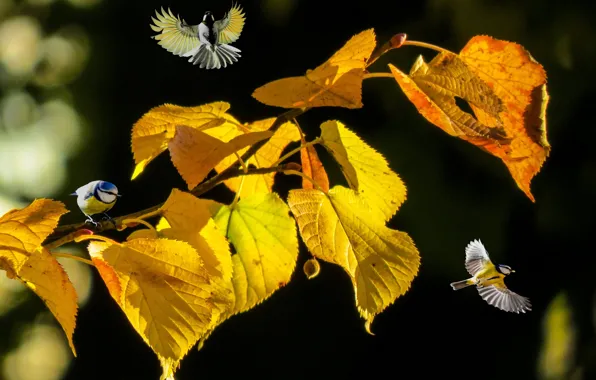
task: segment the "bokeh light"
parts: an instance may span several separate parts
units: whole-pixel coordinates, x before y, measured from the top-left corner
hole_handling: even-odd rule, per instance
[[[81,8],[90,8],[99,4],[102,0],[65,0],[73,6]]]
[[[13,351],[7,354],[2,363],[2,371],[3,377],[7,380],[57,380],[63,377],[72,358],[72,354],[68,346],[62,329],[54,324],[44,322],[40,322],[31,325],[25,329],[21,337],[19,346]],[[44,314],[44,319],[48,319]]]
[[[11,75],[18,77],[25,76],[31,73],[37,63],[40,56],[40,52],[42,33],[40,23],[35,19],[28,16],[16,16],[3,22],[0,26],[0,61]]]

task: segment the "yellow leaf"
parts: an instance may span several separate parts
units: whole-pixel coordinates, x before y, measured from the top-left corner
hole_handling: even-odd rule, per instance
[[[503,122],[503,126],[512,141],[506,148],[490,145],[482,147],[492,154],[502,159],[519,187],[531,200],[535,201],[530,189],[530,181],[539,171],[550,151],[550,147],[546,134],[546,110],[549,98],[546,88],[546,71],[521,45],[487,36],[476,36],[469,41],[461,51],[459,56],[478,76],[490,86],[505,105],[505,111],[500,115]],[[480,121],[487,123],[492,121],[491,116],[482,109],[471,106]]]
[[[329,182],[327,174],[322,163],[319,158],[314,146],[310,145],[300,150],[301,154],[302,172],[307,176],[314,180],[324,192],[329,192]],[[308,179],[302,178],[302,188],[307,189],[314,189],[314,186]]]
[[[240,124],[234,117],[225,112],[231,107],[227,102],[216,102],[194,107],[184,107],[168,104],[152,108],[135,123],[132,130],[132,149],[136,165],[132,178],[136,178],[144,169],[149,162],[167,149],[168,143],[175,136],[175,129],[177,125],[183,125],[203,131],[215,128],[220,135],[224,131],[236,130]]]
[[[214,201],[197,198],[191,194],[173,188],[170,195],[160,210],[164,220],[158,230],[161,235],[168,238],[185,241],[195,248],[202,260],[212,282],[215,292],[213,296],[213,302],[223,317],[233,305],[234,301],[233,288],[231,284],[232,274],[232,263],[231,254],[228,242],[222,232],[220,232],[211,216],[210,208],[214,205]]]
[[[90,242],[89,247],[90,255],[112,296],[124,312],[134,328],[157,355],[163,368],[162,379],[173,375],[181,360],[188,351],[211,326],[213,319],[212,286],[201,259],[193,247],[185,242],[166,239],[150,239],[138,238],[124,243]]]
[[[279,288],[283,286],[289,281],[295,267],[298,253],[298,243],[295,223],[289,214],[289,209],[275,192],[265,194],[255,194],[241,200],[231,208],[230,206],[222,205],[216,210],[214,218],[220,230],[225,231],[227,237],[233,245],[236,252],[232,255],[234,292],[236,299],[231,315],[248,310],[263,301]]]
[[[76,357],[76,352],[72,339],[76,323],[77,305],[77,297],[76,292],[65,271],[55,258],[40,245],[55,229],[61,216],[68,212],[61,202],[45,199],[37,199],[24,209],[12,210],[0,217],[0,269],[6,270],[9,277],[21,280],[41,298],[60,324],[65,332],[72,351]]]
[[[257,168],[262,168],[269,167],[278,160],[281,154],[288,144],[300,140],[300,135],[296,126],[292,122],[287,122],[282,125],[273,135],[245,164],[252,164]],[[240,199],[258,193],[267,193],[271,191],[274,181],[274,173],[269,174],[245,176],[224,181],[226,186],[235,192],[240,192]],[[265,131],[269,129],[276,119],[275,117],[254,122],[248,126],[248,131]],[[222,172],[237,161],[236,155],[231,155],[222,160],[215,168],[217,172]],[[249,148],[245,148],[237,153],[241,155]]]
[[[256,132],[249,133],[238,136],[227,142],[223,142],[199,130],[181,125],[176,127],[176,133],[173,139],[169,142],[168,146],[172,160],[177,169],[188,185],[189,189],[191,189],[198,185],[219,162],[229,155],[245,147],[272,136],[272,132],[268,131]]]
[[[313,70],[308,70],[305,76],[285,78],[268,83],[252,92],[253,97],[264,104],[286,108],[334,106],[349,108],[362,108],[361,93],[362,81],[367,62],[376,44],[374,29],[368,29],[354,36],[327,61]]]
[[[370,333],[370,326],[375,316],[391,304],[408,290],[419,269],[420,257],[417,249],[408,234],[385,227],[384,221],[372,213],[366,203],[352,190],[336,185],[327,195],[317,190],[291,190],[288,199],[288,204],[298,223],[300,234],[307,247],[315,257],[341,266],[351,278],[355,291],[356,304],[360,313],[366,320],[366,328]]]
[[[359,193],[370,206],[375,217],[386,221],[391,218],[406,199],[406,187],[398,175],[390,169],[387,162],[383,156],[364,142],[355,134],[338,121],[327,121],[321,125],[321,137],[325,146],[340,165],[343,173],[350,187]]]

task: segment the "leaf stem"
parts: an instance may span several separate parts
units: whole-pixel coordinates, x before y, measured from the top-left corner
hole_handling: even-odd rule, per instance
[[[408,40],[407,40],[405,41],[404,41],[402,46],[406,45],[415,46],[431,49],[440,52],[441,52],[453,54],[456,54],[452,52],[439,46],[424,42]]]
[[[55,257],[59,257],[66,258],[81,262],[94,267],[94,263],[90,260],[77,256],[65,253],[51,252],[51,254]]]
[[[321,142],[321,138],[317,136],[317,138],[311,141],[304,144],[302,144],[298,147],[289,152],[277,160],[272,166],[276,166],[287,159],[288,158],[297,153],[304,148],[305,148],[312,145],[317,144]]]
[[[287,170],[284,170],[283,173],[287,175],[296,175],[301,177],[307,180],[313,184],[316,189],[326,194],[326,193],[318,184],[314,179],[307,175],[299,171],[291,169]]]
[[[391,73],[381,72],[378,72],[374,73],[368,73],[364,74],[364,79],[375,78],[390,78],[394,79],[394,77]]]
[[[146,221],[142,219],[138,218],[129,218],[122,220],[122,222],[123,225],[127,225],[131,223],[137,223],[142,224],[149,228],[151,230],[157,235],[157,230],[156,232],[155,227]],[[152,216],[154,215],[149,215]]]
[[[245,173],[248,171],[248,167],[247,165],[242,159],[239,155],[238,152],[234,152],[234,154],[237,158],[237,163],[238,161],[240,165],[243,169]]]

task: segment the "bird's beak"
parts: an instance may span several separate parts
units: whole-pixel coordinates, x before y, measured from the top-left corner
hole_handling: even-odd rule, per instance
[[[119,198],[123,195],[121,194],[120,194],[115,195]]]
[[[77,194],[78,193],[74,192],[68,195],[72,196],[77,196]]]

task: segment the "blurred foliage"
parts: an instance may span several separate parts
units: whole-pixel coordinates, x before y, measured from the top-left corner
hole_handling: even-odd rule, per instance
[[[592,233],[596,183],[594,90],[596,50],[596,4],[584,1],[457,0],[332,2],[287,0],[244,0],[248,24],[239,45],[244,54],[237,66],[218,72],[204,72],[163,52],[150,39],[150,17],[160,6],[177,5],[190,22],[199,22],[207,6],[205,2],[62,0],[0,0],[0,212],[26,204],[36,196],[63,198],[82,183],[108,175],[123,189],[124,196],[116,212],[123,214],[166,199],[172,184],[183,186],[167,159],[158,159],[138,183],[128,184],[132,169],[129,141],[131,124],[149,108],[167,102],[192,106],[218,100],[229,101],[242,120],[274,116],[278,109],[259,105],[249,97],[252,90],[274,79],[303,74],[305,67],[314,67],[356,32],[373,26],[380,42],[398,32],[457,51],[476,33],[522,43],[546,69],[551,100],[548,113],[548,131],[553,153],[532,184],[536,205],[526,200],[497,160],[449,136],[425,122],[392,82],[372,81],[363,87],[364,110],[352,111],[334,109],[310,112],[300,126],[313,133],[324,119],[339,118],[385,156],[408,187],[408,201],[388,227],[409,230],[422,255],[421,275],[413,283],[412,292],[377,320],[376,337],[365,337],[353,315],[353,295],[344,294],[345,275],[323,263],[319,275],[309,283],[299,271],[292,285],[243,320],[231,320],[197,353],[191,353],[177,378],[216,377],[225,367],[229,376],[250,376],[283,373],[288,378],[354,377],[354,366],[345,363],[395,362],[404,377],[482,374],[483,379],[587,379],[596,377],[596,309]],[[81,352],[66,374],[67,379],[116,378],[111,368],[123,367],[120,378],[154,378],[159,369],[104,291],[91,293],[74,336]],[[0,341],[1,379],[21,379],[14,353],[37,352],[34,360],[55,360],[38,379],[60,378],[71,358],[55,345],[68,349],[59,331],[53,336],[45,320],[39,336],[31,332],[43,303],[0,278]],[[511,279],[512,287],[533,300],[534,310],[526,316],[508,316],[483,304],[475,294],[454,294],[447,284],[463,275],[463,249],[472,238],[482,238],[495,262],[511,264],[517,271]],[[373,70],[385,70],[390,61],[406,72],[421,51],[411,48],[394,51],[375,62]],[[478,348],[473,331],[496,335],[483,346],[481,360],[472,360]],[[230,4],[212,1],[208,7],[219,16]],[[50,343],[34,352],[29,342],[39,342],[41,337]],[[382,376],[386,368],[369,367],[369,377]],[[91,274],[85,266],[82,283],[91,284]],[[418,366],[421,357],[432,358],[432,365]],[[319,151],[322,162],[331,158],[323,151]],[[332,182],[342,174],[329,172]],[[73,212],[70,220],[80,220],[81,216]],[[310,360],[297,359],[307,351]],[[225,191],[207,195],[226,197]],[[236,365],[226,364],[232,356]]]

